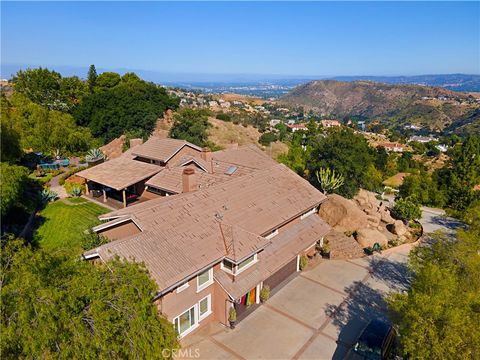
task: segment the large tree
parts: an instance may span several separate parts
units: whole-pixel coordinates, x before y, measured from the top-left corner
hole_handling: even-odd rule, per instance
[[[210,125],[208,121],[207,113],[203,110],[196,110],[187,108],[179,111],[174,117],[174,123],[170,131],[170,135],[172,138],[181,139],[188,141],[199,146],[206,146],[208,143],[208,133],[207,131]]]
[[[90,65],[87,77],[87,81],[89,88],[90,92],[94,92],[93,91],[96,85],[96,81],[98,76],[96,70],[95,65],[91,64],[93,65]]]
[[[125,75],[123,79],[117,74],[111,73],[103,73],[97,79],[95,92],[84,98],[74,111],[74,117],[79,125],[88,126],[95,137],[99,137],[107,142],[127,132],[134,131],[141,131],[144,136],[150,135],[154,128],[157,120],[168,109],[177,109],[179,100],[168,95],[165,89],[154,84],[145,82],[132,74]]]
[[[410,359],[480,359],[480,254],[480,229],[478,224],[472,224],[468,231],[459,231],[456,240],[441,234],[435,234],[428,243],[413,250],[410,256],[410,267],[413,277],[410,289],[405,293],[392,295],[388,300],[392,318],[399,327],[401,351]]]
[[[33,102],[53,110],[57,110],[66,112],[70,112],[76,104],[78,104],[87,93],[87,85],[76,76],[62,78],[60,73],[39,67],[34,69],[20,70],[12,79],[15,92],[21,93]]]
[[[72,154],[86,151],[93,145],[94,141],[88,128],[77,126],[72,116],[63,112],[52,110],[34,103],[21,94],[15,93],[10,100],[9,105],[16,111],[4,112],[2,108],[2,120],[9,124],[14,124],[16,133],[19,137],[20,144],[23,149],[31,149],[35,151],[41,151],[48,154],[57,149]]]
[[[127,358],[144,359],[161,359],[170,355],[171,351],[161,352],[165,349],[172,349],[178,346],[176,333],[172,324],[160,315],[152,299],[156,291],[156,285],[149,277],[144,267],[130,262],[115,260],[94,265],[81,260],[76,256],[49,253],[41,249],[35,251],[17,241],[11,239],[2,243],[1,260],[1,355],[3,359],[34,358],[48,358],[123,359]]]
[[[320,168],[329,168],[344,177],[344,184],[335,191],[343,196],[350,198],[354,196],[360,188],[371,183],[375,185],[376,181],[369,179],[371,172],[368,167],[373,165],[375,158],[375,151],[370,147],[365,139],[362,135],[353,133],[351,129],[335,129],[328,132],[326,136],[316,136],[309,144],[312,148],[311,154],[307,162],[307,167],[309,171],[310,181],[318,186],[318,182],[315,175]]]
[[[15,206],[22,202],[22,197],[24,193],[28,175],[28,169],[22,166],[13,165],[3,162],[0,165],[0,192],[1,196],[0,207],[0,214],[2,218]]]

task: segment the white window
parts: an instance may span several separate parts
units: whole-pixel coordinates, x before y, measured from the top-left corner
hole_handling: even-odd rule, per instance
[[[197,276],[197,292],[198,292],[204,289],[213,283],[213,268],[210,268]]]
[[[300,219],[301,217],[301,221],[302,220],[315,213],[316,213],[317,209],[315,208],[312,209],[302,215],[301,215]]]
[[[238,272],[252,264],[256,259],[256,254],[254,254],[254,255],[244,260],[237,265],[237,270]]]
[[[221,269],[231,274],[237,275],[238,274],[245,270],[257,262],[257,254],[254,254],[236,265],[230,261],[225,259],[222,261],[221,265]]]
[[[235,268],[235,264],[230,261],[225,259],[225,261],[224,259],[221,265],[221,268],[225,271],[229,273],[234,274]]]
[[[189,287],[189,283],[187,280],[186,282],[178,287],[177,286],[176,292],[179,293],[188,288]]]
[[[194,329],[198,325],[196,317],[196,306],[193,306],[182,314],[174,319],[174,325],[180,337],[185,335]]]
[[[270,239],[274,237],[279,233],[278,229],[273,230],[270,234],[269,234],[265,236],[266,239]]]
[[[211,308],[211,295],[209,294],[198,303],[199,311],[199,321],[201,321],[212,313]]]

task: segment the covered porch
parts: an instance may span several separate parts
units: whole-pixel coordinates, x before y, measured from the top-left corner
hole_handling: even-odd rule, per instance
[[[105,203],[115,208],[123,208],[142,201],[142,195],[145,190],[145,182],[158,172],[162,170],[161,166],[140,162],[126,156],[111,160],[82,171],[76,175],[82,177],[86,180],[86,197],[98,201]]]

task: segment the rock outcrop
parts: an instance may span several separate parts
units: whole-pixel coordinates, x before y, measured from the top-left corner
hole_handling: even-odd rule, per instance
[[[379,243],[383,247],[387,246],[388,242],[388,238],[382,233],[378,229],[364,228],[356,231],[356,239],[359,244],[362,248],[373,247],[375,243]]]
[[[352,201],[342,197],[336,194],[328,195],[328,200],[321,205],[319,213],[320,217],[337,230],[340,231],[350,231],[352,232],[364,228],[368,226],[368,218],[366,214],[356,206],[356,204]]]

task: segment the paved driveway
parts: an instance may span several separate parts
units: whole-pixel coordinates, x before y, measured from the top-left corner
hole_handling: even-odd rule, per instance
[[[386,306],[383,297],[387,292],[405,290],[408,284],[406,262],[410,246],[405,245],[376,256],[349,261],[339,260],[323,261],[312,268],[303,272],[240,323],[233,331],[216,324],[205,333],[197,335],[184,350],[190,350],[183,354],[198,354],[204,359],[344,359],[362,329],[372,317],[384,317]]]
[[[455,230],[463,225],[457,220],[446,216],[444,211],[439,209],[435,209],[426,207],[422,207],[422,216],[420,220],[419,220],[423,227],[425,233],[429,233],[440,230],[445,232],[449,234],[454,234]]]

